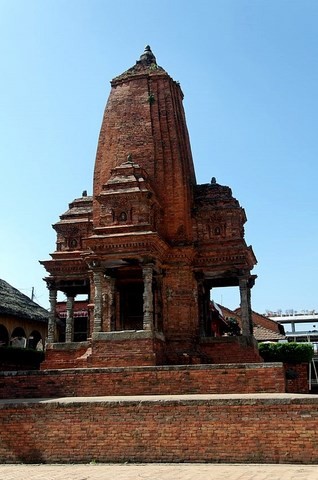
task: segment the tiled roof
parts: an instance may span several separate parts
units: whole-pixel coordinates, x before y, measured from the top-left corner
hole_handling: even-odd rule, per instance
[[[0,315],[8,315],[18,317],[22,319],[37,321],[47,323],[48,321],[49,312],[33,301],[28,297],[19,291],[3,280],[0,279]]]
[[[257,341],[276,341],[286,339],[283,326],[273,321],[268,322],[266,317],[253,311],[252,313],[253,329],[253,335]],[[241,324],[240,312],[239,308],[233,311],[225,307],[220,306],[222,310],[224,317],[230,317],[234,318]]]
[[[254,325],[253,330],[253,334],[256,340],[260,342],[261,341],[275,341],[282,340],[286,338],[285,336],[277,332],[270,330],[259,325]]]

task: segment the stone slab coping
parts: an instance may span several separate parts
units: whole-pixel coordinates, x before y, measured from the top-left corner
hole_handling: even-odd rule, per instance
[[[275,393],[256,393],[252,394],[196,394],[174,395],[148,395],[126,396],[107,396],[85,397],[68,397],[24,399],[4,399],[0,400],[0,409],[26,407],[37,405],[49,407],[60,406],[73,406],[86,404],[113,405],[127,405],[131,404],[136,405],[149,404],[172,405],[222,405],[226,406],[245,405],[276,405],[280,404],[299,405],[318,405],[318,396],[307,394]]]
[[[149,371],[153,372],[170,371],[182,371],[219,370],[217,369],[226,370],[232,370],[243,369],[247,370],[276,368],[281,369],[283,364],[280,362],[266,362],[262,363],[246,363],[208,364],[186,365],[151,366],[116,367],[81,368],[55,369],[24,371],[0,371],[0,377],[6,376],[31,375],[51,375],[72,374],[76,373],[87,374],[102,373],[145,372]]]
[[[153,332],[150,330],[126,330],[124,331],[98,332],[92,333],[92,340],[97,341],[112,341],[119,340],[117,341],[127,340],[158,339],[165,342],[165,338],[163,334],[157,332]]]
[[[267,480],[271,479],[296,480],[317,480],[317,465],[299,464],[260,464],[250,463],[246,464],[228,463],[162,463],[101,463],[96,462],[89,464],[9,464],[0,465],[0,476],[4,479],[17,480],[26,479],[31,480],[48,479],[61,480],[70,479],[77,480],[81,479],[98,480],[134,480],[138,479],[149,480],[159,479],[172,480],[243,480]]]

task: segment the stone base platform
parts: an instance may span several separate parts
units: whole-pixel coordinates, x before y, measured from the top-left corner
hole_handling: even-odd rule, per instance
[[[309,395],[279,394],[263,394],[225,395],[184,395],[81,397],[73,398],[0,400],[0,463],[79,463],[102,462],[175,462],[296,463],[311,464],[318,463],[318,397]]]

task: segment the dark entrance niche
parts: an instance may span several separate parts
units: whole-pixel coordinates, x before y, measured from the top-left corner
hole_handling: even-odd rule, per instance
[[[9,336],[7,328],[3,325],[1,323],[0,328],[0,347],[3,346],[7,346],[9,343]]]
[[[143,283],[135,283],[125,283],[119,287],[120,305],[120,324],[121,330],[143,330]]]
[[[76,342],[80,342],[85,341],[87,340],[88,332],[88,320],[87,316],[75,316],[74,321],[74,337],[73,341]]]
[[[34,330],[35,331],[32,331],[28,339],[28,345],[27,343],[28,348],[35,349],[36,349],[38,344],[42,339],[41,335],[38,331]]]
[[[142,270],[140,266],[131,261],[131,266],[114,269],[113,274],[115,278],[116,304],[116,331],[129,330],[143,330],[143,297],[144,285],[142,275]]]

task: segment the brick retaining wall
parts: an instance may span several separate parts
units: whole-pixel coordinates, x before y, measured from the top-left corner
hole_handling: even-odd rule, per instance
[[[32,372],[0,372],[0,398],[51,398],[59,396],[79,396],[120,395],[146,395],[212,393],[236,393],[285,392],[285,378],[283,365],[279,363],[267,363],[257,364],[194,365],[184,366],[140,367],[88,369],[51,370]]]
[[[158,397],[103,397],[91,399],[77,399],[0,401],[0,459],[1,463],[26,462],[36,463],[107,462],[225,462],[248,463],[318,463],[318,398],[314,396],[282,394],[215,396],[211,395]]]
[[[286,378],[286,392],[291,393],[308,393],[309,389],[309,363],[296,364],[292,364],[284,363],[285,374]]]

